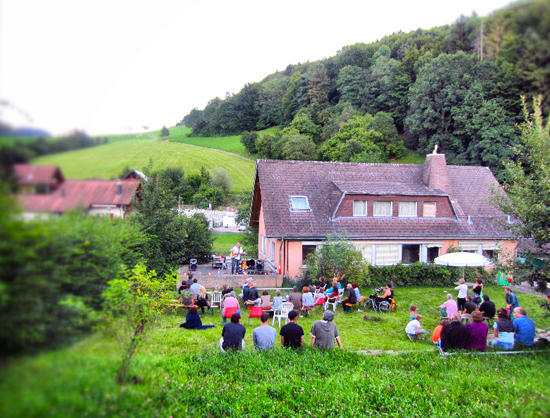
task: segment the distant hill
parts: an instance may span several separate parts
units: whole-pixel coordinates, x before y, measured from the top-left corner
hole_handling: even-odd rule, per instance
[[[404,146],[421,154],[429,153],[437,143],[451,164],[471,164],[489,166],[498,176],[505,161],[516,158],[514,147],[520,141],[516,125],[523,120],[520,96],[525,95],[528,99],[539,94],[543,96],[543,111],[546,116],[550,110],[550,4],[548,0],[517,1],[485,18],[477,16],[460,16],[454,24],[406,33],[395,33],[370,44],[360,43],[344,47],[334,56],[320,61],[289,65],[285,70],[268,75],[261,81],[248,84],[239,92],[224,99],[213,98],[203,110],[194,109],[179,122],[193,129],[191,136],[239,135],[245,131],[255,131],[277,126],[282,128],[281,134],[257,142],[255,147],[261,157],[290,159],[315,159],[331,161],[387,161],[402,154]],[[371,119],[356,119],[367,114],[385,119],[384,125],[373,123]],[[395,129],[400,139],[390,133]]]
[[[252,187],[255,166],[254,162],[219,151],[181,143],[174,143],[157,140],[147,139],[132,139],[120,140],[84,149],[43,156],[32,160],[33,164],[59,165],[66,177],[73,179],[99,178],[108,179],[118,177],[126,167],[142,170],[152,161],[152,168],[157,169],[169,167],[182,167],[186,174],[199,171],[203,165],[208,171],[218,167],[224,168],[233,180],[233,192],[250,191]]]

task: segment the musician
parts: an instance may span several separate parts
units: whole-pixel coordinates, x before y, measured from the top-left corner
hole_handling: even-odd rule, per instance
[[[238,267],[241,261],[241,256],[246,254],[241,246],[239,242],[237,242],[235,246],[230,250],[231,261],[231,273],[234,274],[238,271]]]

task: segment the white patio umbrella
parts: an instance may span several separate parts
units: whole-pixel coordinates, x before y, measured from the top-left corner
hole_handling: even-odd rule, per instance
[[[477,267],[494,266],[493,262],[487,258],[481,255],[476,253],[460,252],[455,252],[453,253],[448,253],[438,257],[434,259],[435,264],[447,266],[459,267],[463,267],[463,278],[464,276],[464,267]]]

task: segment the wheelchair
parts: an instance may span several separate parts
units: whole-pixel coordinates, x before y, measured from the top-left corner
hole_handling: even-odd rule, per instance
[[[383,290],[381,288],[377,289],[373,289],[374,293],[370,295],[368,299],[363,302],[364,309],[370,309],[376,312],[385,313],[395,311],[395,302],[392,297],[391,301],[385,300],[378,300],[377,295]]]

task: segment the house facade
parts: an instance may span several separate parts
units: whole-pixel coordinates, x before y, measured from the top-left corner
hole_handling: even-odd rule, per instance
[[[259,228],[258,241],[259,256],[291,278],[302,276],[306,256],[324,243],[328,234],[343,237],[355,246],[370,264],[380,266],[418,262],[430,263],[437,257],[456,247],[504,261],[514,256],[517,242],[504,225],[510,220],[491,201],[493,191],[501,188],[488,167],[468,166],[447,166],[444,154],[427,154],[424,165],[258,160],[249,225]]]

